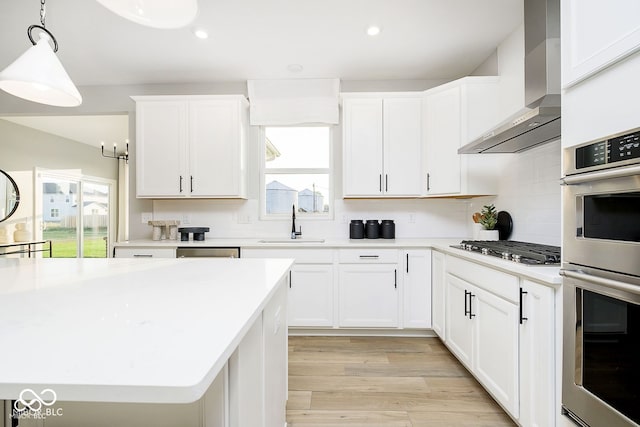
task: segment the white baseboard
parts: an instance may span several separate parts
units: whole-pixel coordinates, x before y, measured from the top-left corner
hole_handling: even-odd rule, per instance
[[[355,328],[328,328],[324,329],[320,328],[297,328],[290,327],[288,330],[289,336],[378,336],[401,337],[438,337],[432,329],[377,329]]]

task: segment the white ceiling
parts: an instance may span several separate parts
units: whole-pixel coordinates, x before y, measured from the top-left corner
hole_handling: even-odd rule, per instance
[[[92,0],[49,0],[47,4],[47,27],[58,39],[60,46],[58,55],[76,85],[98,85],[164,83],[196,83],[267,78],[336,77],[344,80],[451,79],[467,75],[492,53],[498,44],[522,22],[523,0],[199,0],[199,14],[192,26],[176,30],[160,30],[141,26],[119,17]],[[0,70],[31,46],[25,33],[28,26],[39,23],[39,0],[0,0]],[[211,36],[206,40],[199,40],[191,33],[194,26],[206,28]],[[370,23],[381,26],[383,32],[375,37],[366,36],[365,30]],[[287,70],[288,64],[302,64],[303,72],[293,73]]]
[[[47,27],[56,37],[60,45],[58,55],[76,85],[158,84],[163,83],[200,83],[270,78],[338,78],[345,80],[449,80],[468,75],[492,53],[500,42],[523,21],[523,0],[199,0],[199,14],[191,26],[175,30],[159,30],[138,25],[113,14],[93,0],[48,0],[47,5]],[[51,116],[47,117],[2,117],[6,120],[66,138],[99,147],[102,139],[109,148],[115,142],[122,143],[127,136],[128,124],[126,116]],[[0,0],[0,69],[4,68],[31,46],[25,31],[30,24],[39,24],[40,0]],[[209,39],[201,40],[193,36],[196,26],[209,30]],[[375,38],[365,34],[370,24],[381,26],[382,32]],[[294,74],[286,68],[291,64],[302,64],[303,71]]]

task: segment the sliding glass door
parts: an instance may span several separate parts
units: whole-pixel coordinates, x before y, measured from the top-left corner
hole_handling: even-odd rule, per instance
[[[52,258],[104,258],[109,256],[109,249],[111,245],[114,183],[108,180],[84,177],[78,174],[49,171],[37,171],[38,198],[36,202],[36,209],[40,210],[39,231],[42,235],[38,238],[52,241]]]

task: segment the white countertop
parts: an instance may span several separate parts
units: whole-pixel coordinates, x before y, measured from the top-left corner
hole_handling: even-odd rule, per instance
[[[0,363],[0,399],[15,399],[23,389],[53,389],[60,401],[189,403],[198,400],[208,388],[246,332],[262,311],[291,265],[292,260],[226,259],[191,259],[0,259],[0,342],[4,343]]]
[[[473,253],[449,247],[460,243],[461,239],[431,239],[427,238],[377,239],[328,239],[321,243],[306,241],[315,239],[310,237],[299,241],[288,240],[285,236],[280,243],[262,243],[261,240],[274,240],[274,238],[213,238],[202,241],[191,241],[170,240],[154,241],[150,239],[116,243],[115,246],[126,247],[226,247],[255,248],[284,248],[289,249],[296,248],[300,249],[315,248],[339,249],[352,248],[431,248],[513,274],[550,285],[561,285],[561,278],[559,274],[560,266],[528,266],[494,257]]]

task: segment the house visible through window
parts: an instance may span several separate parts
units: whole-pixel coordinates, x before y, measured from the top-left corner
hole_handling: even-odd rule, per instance
[[[304,215],[326,216],[331,212],[332,197],[330,185],[331,181],[331,148],[330,129],[327,125],[322,127],[265,127],[265,140],[264,185],[263,189],[264,211],[267,215],[291,214],[293,205],[297,213]]]
[[[59,216],[59,209],[53,208],[50,211],[50,217],[53,218],[58,218]]]

